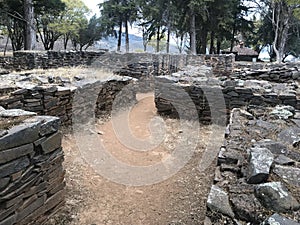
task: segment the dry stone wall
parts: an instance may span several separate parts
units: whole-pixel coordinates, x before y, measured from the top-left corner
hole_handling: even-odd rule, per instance
[[[19,70],[38,69],[42,68],[43,69],[66,67],[86,65],[91,65],[94,60],[99,57],[105,53],[105,51],[93,52],[95,51],[85,51],[81,52],[73,51],[17,51],[13,53],[13,57],[0,57],[0,68],[11,70]]]
[[[207,200],[207,217],[205,223],[217,225],[226,224],[248,224],[267,225],[276,224],[289,225],[293,224],[299,225],[300,217],[300,180],[300,96],[298,70],[295,66],[288,68],[280,65],[279,69],[275,66],[259,72],[255,69],[248,69],[240,70],[230,76],[214,76],[208,67],[188,67],[184,70],[168,76],[157,76],[155,90],[155,101],[158,113],[165,115],[182,119],[199,119],[204,122],[212,122],[218,125],[225,125],[226,115],[229,124],[225,130],[225,142],[220,148],[214,182]]]
[[[12,109],[6,110],[0,107],[0,122],[1,126],[0,139],[0,225],[15,225],[28,224],[34,221],[34,224],[40,224],[49,215],[57,210],[64,202],[64,188],[65,184],[64,179],[64,170],[62,164],[64,157],[61,145],[61,140],[62,136],[59,130],[60,122],[59,118],[47,116],[36,116],[35,113]]]
[[[94,114],[90,117],[106,115],[111,112],[113,101],[118,93],[127,85],[132,82],[132,79],[128,77],[112,76],[108,79],[103,80],[79,78],[73,82],[57,77],[55,79],[50,77],[40,77],[36,75],[27,75],[23,76],[7,74],[9,75],[2,75],[1,79],[5,81],[0,89],[1,96],[0,97],[0,105],[6,109],[22,109],[36,113],[39,115],[59,116],[63,125],[72,125],[72,114],[91,110]],[[135,94],[129,90],[126,94],[123,99],[124,102],[129,102],[135,99]],[[86,104],[89,104],[92,99],[93,94],[97,94],[97,100],[90,108],[86,108]],[[77,108],[72,107],[75,93],[76,95],[76,101]],[[87,91],[81,96],[76,93],[81,91]],[[92,90],[92,94],[87,90]],[[55,82],[54,80],[59,80],[59,82]]]
[[[119,74],[124,74],[131,77],[140,78],[146,74],[157,75],[169,74],[188,65],[199,66],[204,64],[212,67],[215,73],[224,74],[229,74],[233,71],[234,61],[234,55],[196,55],[162,54],[140,53],[124,53],[126,54],[112,52],[112,53],[101,51],[97,52],[85,51],[81,52],[69,51],[18,51],[14,53],[13,57],[0,57],[0,68],[10,70],[22,70],[43,68],[42,69],[54,68],[87,65],[92,65],[95,67],[107,69],[111,69]]]
[[[235,68],[234,73],[230,76],[232,79],[253,80],[253,79],[258,80],[263,80],[278,83],[287,83],[291,81],[299,81],[300,79],[299,63],[278,64],[256,63],[251,64],[243,63],[240,62],[235,64]]]
[[[163,115],[167,115],[173,117],[178,117],[178,110],[182,111],[187,107],[186,102],[186,97],[178,90],[182,89],[186,92],[193,103],[191,107],[196,107],[200,121],[208,122],[211,120],[211,108],[215,107],[214,110],[220,110],[220,115],[225,113],[229,116],[231,109],[252,105],[257,106],[263,106],[290,105],[296,109],[300,109],[300,92],[298,86],[298,80],[291,80],[287,83],[282,82],[276,83],[263,80],[247,80],[218,77],[214,77],[208,67],[188,67],[186,70],[175,73],[170,76],[159,76],[156,78],[155,95],[155,101],[158,112]],[[184,117],[190,117],[189,113],[192,110],[185,110]],[[225,102],[220,102],[220,97]]]

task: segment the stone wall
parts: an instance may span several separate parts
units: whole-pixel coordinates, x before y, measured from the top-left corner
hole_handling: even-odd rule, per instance
[[[6,86],[0,87],[1,92],[0,101],[0,105],[6,109],[22,109],[36,113],[39,115],[59,116],[63,125],[72,125],[72,112],[85,111],[85,104],[90,103],[90,97],[94,96],[87,91],[90,89],[98,95],[97,100],[92,108],[94,115],[99,117],[107,114],[111,112],[113,100],[114,100],[119,91],[133,80],[127,77],[113,76],[106,80],[88,79],[84,79],[70,83],[71,81],[60,78],[56,78],[59,82],[54,82],[51,77],[40,77],[34,75],[25,77],[21,76],[16,76],[11,86]],[[79,98],[76,98],[77,104],[76,110],[73,106],[74,93],[75,94],[80,91],[87,90],[85,94]],[[129,102],[135,98],[134,93],[127,92],[127,95],[122,99],[126,102]],[[7,74],[9,75],[3,75],[2,78],[7,80],[14,75]],[[78,104],[79,101],[82,104]]]
[[[19,225],[34,222],[34,224],[39,224],[46,219],[48,215],[56,211],[64,202],[64,188],[65,184],[64,179],[64,171],[62,164],[64,157],[61,145],[62,136],[59,130],[60,118],[47,116],[35,116],[35,113],[18,110],[5,110],[0,107],[0,122],[1,126],[0,139],[0,225],[10,225],[15,224]]]
[[[264,80],[272,82],[281,83],[286,83],[290,81],[300,81],[300,77],[299,64],[297,63],[278,64],[256,63],[248,64],[250,63],[242,63],[240,62],[235,64],[235,70],[230,77],[233,79],[252,80],[254,79],[259,80]]]
[[[155,76],[171,74],[172,73],[185,68],[187,66],[200,66],[205,65],[211,67],[214,74],[223,75],[228,75],[232,73],[234,68],[234,55],[201,55],[167,54],[136,53],[128,53],[124,54],[112,53],[106,53],[97,59],[93,64],[94,67],[102,68],[106,68],[111,70],[120,75],[124,75],[132,77],[139,79],[145,76]]]
[[[229,115],[231,109],[252,105],[257,106],[265,106],[288,105],[292,106],[296,109],[300,109],[300,96],[297,81],[290,80],[288,83],[277,83],[261,80],[246,80],[226,78],[225,80],[213,76],[212,72],[207,72],[207,68],[191,67],[183,71],[176,73],[171,76],[160,76],[156,78],[155,95],[155,101],[158,112],[163,115],[167,115],[173,117],[178,117],[178,111],[183,111],[187,106],[187,99],[179,90],[184,90],[192,101],[191,107],[196,107],[200,121],[208,122],[211,118],[211,109],[214,108],[214,114],[219,109],[220,115],[226,113]],[[191,110],[186,110],[182,116],[189,118]]]
[[[105,53],[105,51],[94,52],[90,51],[77,52],[73,51],[15,51],[13,57],[0,57],[0,68],[11,70],[20,70],[37,69],[41,68],[44,69],[64,67],[78,66],[85,65],[91,65],[94,60],[99,57]]]
[[[128,53],[124,54],[118,53],[111,53],[103,51],[95,52],[85,51],[81,52],[65,51],[43,51],[39,52],[29,51],[15,51],[13,57],[0,57],[0,68],[10,70],[22,70],[42,68],[43,69],[63,67],[86,65],[94,65],[95,67],[110,68],[120,74],[123,74],[137,78],[144,77],[146,70],[148,74],[155,75],[175,72],[179,69],[189,65],[199,66],[204,64],[212,67],[215,73],[225,74],[229,74],[232,72],[234,64],[234,55],[196,55],[162,54],[138,53]]]

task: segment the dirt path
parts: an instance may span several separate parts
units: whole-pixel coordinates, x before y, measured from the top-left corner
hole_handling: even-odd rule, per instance
[[[49,220],[48,224],[95,225],[154,225],[183,224],[187,225],[200,224],[204,221],[205,215],[205,205],[207,196],[213,177],[214,167],[208,168],[204,173],[200,173],[197,168],[200,158],[205,148],[207,140],[210,134],[210,127],[206,126],[200,126],[200,134],[196,134],[191,128],[189,135],[199,135],[199,139],[192,158],[180,171],[170,178],[156,184],[144,186],[136,187],[115,183],[103,177],[95,172],[82,158],[79,150],[72,134],[66,134],[63,141],[63,146],[65,153],[65,160],[67,191],[67,195],[66,204],[63,210]],[[184,131],[180,130],[179,121],[172,119],[163,119],[167,128],[164,140],[161,144],[152,150],[144,152],[132,150],[120,143],[114,132],[111,121],[100,123],[97,127],[100,139],[107,150],[117,159],[131,165],[150,165],[158,163],[168,157],[174,149],[174,143],[180,139],[180,134]],[[153,95],[146,95],[149,97],[139,96],[141,99],[138,103],[132,110],[129,117],[130,125],[133,134],[138,138],[147,138],[150,134],[148,127],[149,122],[156,114]]]

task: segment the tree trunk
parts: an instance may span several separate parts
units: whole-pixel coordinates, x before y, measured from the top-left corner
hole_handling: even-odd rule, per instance
[[[292,18],[292,9],[287,3],[281,2],[274,2],[272,5],[273,10],[272,15],[272,22],[273,28],[275,35],[272,45],[274,51],[276,55],[276,59],[277,63],[281,63],[283,61],[286,43],[288,39],[288,32],[290,27],[289,22],[290,22],[290,18]]]
[[[221,53],[221,40],[218,36],[217,41],[217,48],[216,53],[219,54]]]
[[[196,31],[195,18],[195,14],[193,9],[190,9],[190,33],[189,31],[190,37],[190,54],[191,54],[195,55],[196,53]]]
[[[7,35],[7,37],[4,50],[4,56],[6,56],[6,53],[9,40],[9,35]]]
[[[231,35],[231,41],[230,52],[232,52],[235,44],[235,40],[236,26],[236,22],[234,22],[232,30],[232,35],[231,33],[232,37]],[[235,15],[234,21],[236,21],[236,19],[237,15]]]
[[[180,48],[179,52],[182,53],[184,46],[184,34],[181,34],[180,39],[180,47],[179,50]]]
[[[143,27],[143,42],[144,52],[148,51],[147,50],[148,37],[147,34],[146,29],[147,28]]]
[[[212,54],[216,53],[215,52],[214,42],[215,36],[215,35],[214,31],[211,31],[211,33],[210,37],[211,35],[210,39],[211,37],[210,42],[210,49],[209,53]]]
[[[122,19],[119,23],[119,27],[118,40],[117,46],[117,50],[119,53],[121,49],[121,45],[122,31]]]
[[[157,30],[157,34],[156,43],[157,41],[156,46],[156,52],[159,52],[160,50],[160,27],[159,25]]]
[[[126,48],[126,52],[129,52],[129,38],[128,23],[126,19],[125,24],[125,36]]]
[[[67,48],[67,47],[69,40],[69,34],[65,34],[64,37],[64,41],[63,39],[64,45],[64,50],[68,49]]]
[[[170,1],[168,1],[167,12],[167,40],[166,49],[166,53],[169,54],[170,50],[170,40],[171,28],[171,24],[170,19],[171,21],[170,12]]]
[[[197,54],[206,54],[207,42],[207,38],[208,32],[207,27],[208,26],[204,25],[203,26],[199,33],[198,34],[199,38],[199,42],[197,42]]]
[[[32,0],[25,0],[24,3],[24,17],[26,22],[25,29],[25,38],[24,49],[27,50],[32,50],[35,48],[36,42],[36,35],[34,23],[34,9],[33,5]]]
[[[170,32],[171,34],[170,24],[168,24],[167,39],[166,53],[169,54],[170,50]]]

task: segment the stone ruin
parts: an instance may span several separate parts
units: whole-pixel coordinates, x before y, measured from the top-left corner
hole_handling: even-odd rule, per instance
[[[42,223],[46,216],[54,212],[64,204],[64,185],[65,187],[64,176],[65,172],[62,165],[64,155],[61,146],[62,133],[59,130],[60,123],[58,117],[44,116],[38,116],[34,113],[16,109],[6,110],[0,106],[0,122],[1,126],[0,143],[0,208],[0,225],[17,224],[27,224],[34,221],[38,224]],[[44,214],[44,217],[39,217]]]
[[[61,144],[62,135],[60,131],[60,125],[69,126],[74,122],[78,124],[86,124],[99,117],[107,115],[111,112],[114,99],[120,90],[134,80],[130,77],[110,76],[106,78],[86,78],[83,71],[80,77],[68,78],[62,76],[40,75],[28,73],[24,74],[9,74],[1,76],[0,118],[0,225],[20,224],[42,224],[49,216],[57,211],[64,203],[64,189],[65,185],[64,176],[65,172],[62,165],[64,156]],[[120,108],[135,102],[135,93],[128,91],[119,103]],[[89,98],[95,97],[95,104],[89,103]]]
[[[71,125],[74,114],[80,115],[83,123],[88,122],[91,115],[102,116],[111,112],[114,99],[121,90],[129,84],[133,84],[133,88],[126,92],[120,106],[126,107],[135,102],[135,92],[154,90],[156,107],[159,114],[172,117],[179,117],[184,119],[198,119],[204,123],[214,123],[228,126],[224,131],[225,141],[220,148],[214,181],[208,199],[206,224],[299,224],[300,218],[300,180],[300,91],[299,87],[300,73],[296,64],[273,65],[259,64],[248,64],[244,65],[234,63],[232,56],[187,56],[136,54],[110,54],[95,61],[96,68],[103,68],[107,64],[112,65],[110,69],[120,76],[100,78],[88,73],[84,76],[65,77],[49,75],[37,75],[30,72],[1,75],[0,100],[0,116],[5,127],[1,127],[0,140],[0,174],[1,178],[0,189],[0,224],[26,224],[32,221],[43,221],[63,204],[64,171],[62,167],[63,154],[61,147],[61,135],[59,131],[59,122],[65,126]],[[96,93],[96,105],[90,115],[84,113],[89,104],[84,92],[91,96]],[[192,101],[192,105],[185,104],[185,100],[177,92],[178,88],[185,91]],[[189,112],[189,107],[196,107],[198,118],[192,118]],[[34,67],[43,68],[42,62],[36,54]],[[25,53],[22,69],[30,64]],[[18,60],[10,58],[12,69]]]
[[[214,181],[207,202],[207,213],[206,224],[255,224],[268,225],[279,224],[284,225],[299,224],[300,218],[300,93],[299,85],[300,76],[297,65],[278,65],[267,68],[239,68],[230,77],[214,75],[207,66],[197,67],[189,67],[182,71],[166,76],[157,76],[155,90],[155,101],[157,109],[160,114],[182,119],[198,119],[204,123],[210,123],[223,126],[227,120],[227,127],[224,132],[225,140],[219,151]],[[192,101],[191,105],[187,104],[186,96],[181,95],[180,89],[185,91]],[[192,115],[194,107],[198,113],[198,118]]]

